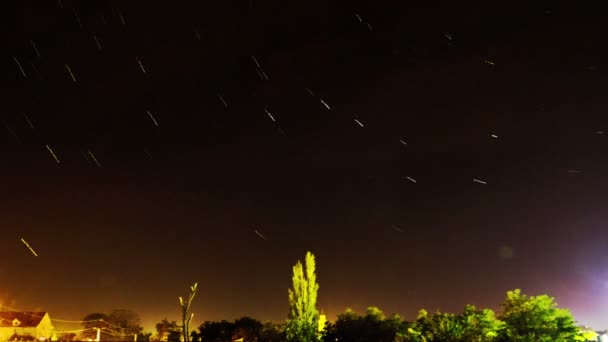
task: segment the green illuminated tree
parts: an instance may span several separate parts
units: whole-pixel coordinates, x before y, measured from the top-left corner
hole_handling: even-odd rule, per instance
[[[182,313],[182,333],[184,342],[189,342],[190,338],[190,332],[189,327],[190,323],[193,319],[194,313],[190,313],[190,307],[193,300],[196,295],[198,289],[197,287],[197,283],[194,283],[190,288],[190,293],[188,299],[184,300],[180,295],[179,300],[180,306]]]
[[[498,338],[504,326],[503,322],[496,318],[492,310],[486,309],[479,311],[472,305],[467,305],[462,314],[456,314],[437,312],[433,315],[429,316],[427,311],[423,309],[419,312],[417,320],[411,323],[407,324],[407,329],[404,333],[399,333],[398,336],[402,341],[421,342],[487,342],[498,341]]]
[[[455,342],[463,341],[464,331],[464,327],[458,315],[448,313],[436,312],[430,320],[431,325],[430,336],[427,337],[428,341]]]
[[[460,316],[464,325],[464,337],[466,341],[477,342],[487,342],[496,341],[504,328],[505,323],[496,318],[495,313],[489,309],[477,310],[474,305],[466,305],[464,311],[464,313]]]
[[[502,341],[525,342],[563,342],[580,340],[582,334],[580,330],[577,326],[571,313],[566,309],[558,308],[556,303],[553,298],[546,295],[530,296],[521,293],[519,289],[512,291],[508,291],[505,301],[502,305],[503,309],[500,318],[507,324],[501,337]]]
[[[418,313],[416,321],[408,324],[407,331],[405,335],[404,341],[413,342],[424,342],[433,341],[432,330],[432,323],[427,311],[425,309],[421,309]]]
[[[336,325],[329,321],[328,320],[325,324],[323,331],[321,333],[321,341],[324,342],[334,342],[339,340],[338,337],[337,332]]]
[[[293,268],[292,288],[288,290],[290,309],[286,329],[286,337],[289,342],[308,342],[317,341],[319,337],[318,328],[319,312],[316,307],[317,297],[319,286],[316,281],[315,266],[315,258],[312,253],[307,252],[305,258],[305,271],[302,264],[299,260]]]

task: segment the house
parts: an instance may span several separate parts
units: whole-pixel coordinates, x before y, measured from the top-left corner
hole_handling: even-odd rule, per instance
[[[48,313],[46,312],[0,312],[0,342],[12,340],[39,340],[41,341],[50,340],[53,335],[55,330]]]

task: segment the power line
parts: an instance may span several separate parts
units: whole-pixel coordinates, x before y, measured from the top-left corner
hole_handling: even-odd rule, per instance
[[[65,323],[85,323],[103,321],[103,319],[91,320],[68,320],[53,318],[49,318],[53,321],[55,321]],[[18,312],[29,316],[39,318],[43,318],[43,316],[37,315],[30,312],[27,312],[19,310],[0,304],[0,308],[8,309],[9,310],[14,312]]]
[[[101,322],[103,322],[108,325],[119,329],[126,330],[130,330],[130,328],[126,328],[116,325],[113,324],[106,321],[107,320],[100,319]]]
[[[89,320],[83,321],[67,320],[51,318],[51,320],[64,323],[83,323],[96,322],[101,320]]]
[[[68,330],[55,330],[55,333],[71,333],[82,332],[91,330],[95,330],[98,328],[86,328],[86,329]]]
[[[99,322],[112,327],[125,331],[126,332],[119,335],[114,336],[129,336],[133,334],[129,332],[133,329],[129,328],[125,328],[111,323],[103,319],[87,320],[70,320],[51,318],[49,317],[52,321],[64,323],[76,323],[80,324],[85,323]],[[37,315],[30,312],[21,311],[14,308],[8,307],[4,305],[0,304],[0,308],[7,309],[14,312],[18,312],[33,317],[39,318],[43,319],[43,316]],[[64,331],[69,332],[84,331],[92,329],[97,329],[97,327],[92,327],[94,328],[89,328],[85,329],[70,331]],[[115,332],[116,331],[109,328],[104,327],[99,329],[103,329]]]
[[[120,337],[127,336],[131,336],[135,334],[131,334],[121,333],[116,331],[108,328],[101,328],[100,330],[105,333],[114,336],[122,336]]]

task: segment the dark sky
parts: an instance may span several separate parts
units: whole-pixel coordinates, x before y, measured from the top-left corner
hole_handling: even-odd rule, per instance
[[[459,311],[467,302],[496,309],[508,289],[519,288],[530,294],[548,293],[573,311],[579,322],[606,329],[608,309],[607,153],[608,141],[605,26],[603,15],[592,2],[518,1],[290,1],[266,0],[144,1],[10,1],[5,11],[9,25],[3,43],[0,145],[0,301],[22,310],[45,309],[58,318],[81,319],[86,313],[127,307],[140,313],[148,328],[164,317],[178,318],[177,295],[185,295],[189,285],[198,280],[201,292],[194,305],[197,322],[250,315],[262,320],[284,320],[292,265],[309,250],[317,255],[321,307],[330,317],[350,306],[359,311],[372,304],[413,319],[418,309]],[[34,257],[19,239],[25,238],[40,256]]]

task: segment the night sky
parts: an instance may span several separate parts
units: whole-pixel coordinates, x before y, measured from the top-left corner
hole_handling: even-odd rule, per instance
[[[281,321],[287,316],[291,266],[309,250],[317,255],[320,307],[331,319],[348,306],[360,311],[371,304],[413,320],[418,309],[460,311],[466,303],[497,309],[506,291],[517,287],[530,294],[548,293],[572,310],[579,322],[606,329],[608,313],[608,180],[607,54],[604,15],[591,2],[519,1],[345,1],[213,0],[195,1],[11,0],[3,10],[8,29],[3,40],[0,116],[0,302],[21,310],[47,310],[55,318],[80,319],[87,313],[126,307],[140,313],[148,331],[162,318],[178,319],[178,298],[197,280],[201,291],[194,304],[195,322],[250,316]],[[21,241],[24,237],[40,256],[34,257]]]

